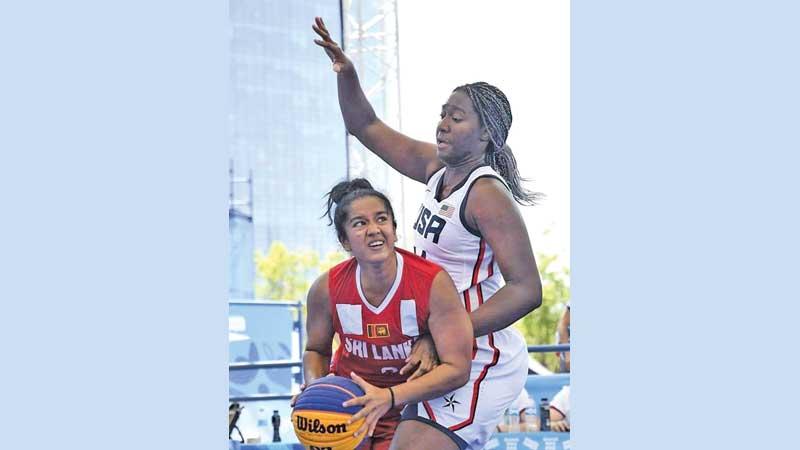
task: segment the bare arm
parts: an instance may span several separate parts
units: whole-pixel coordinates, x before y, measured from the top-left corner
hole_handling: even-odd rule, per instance
[[[570,308],[566,307],[564,312],[559,321],[557,327],[559,335],[558,338],[559,344],[565,344],[570,342],[569,330],[570,320]]]
[[[428,373],[412,381],[394,387],[397,404],[407,404],[439,396],[462,386],[468,381],[471,362],[472,340],[472,326],[469,317],[461,303],[452,280],[445,271],[441,271],[436,277],[432,286],[429,305],[430,311],[428,326],[438,354],[440,363]]]
[[[470,226],[478,230],[492,249],[506,284],[493,295],[492,300],[471,313],[471,318],[475,336],[481,336],[507,327],[542,304],[541,281],[525,225],[518,208],[511,195],[499,180],[487,177],[478,179],[473,186],[467,201],[466,216]]]
[[[334,332],[328,297],[328,272],[316,280],[310,289],[307,300],[307,341],[303,357],[303,367],[305,384],[328,374],[330,366],[332,343]]]
[[[401,173],[417,181],[424,183],[430,175],[443,166],[438,159],[435,144],[415,140],[389,127],[377,117],[361,87],[354,65],[331,37],[321,18],[317,17],[312,28],[321,37],[314,42],[323,48],[333,63],[333,69],[337,74],[338,96],[340,106],[347,131],[358,139],[366,147]]]
[[[472,327],[468,316],[460,301],[453,282],[445,272],[441,271],[435,278],[431,288],[428,324],[440,357],[440,364],[428,373],[416,379],[392,387],[395,406],[412,403],[437,397],[464,385],[469,379],[472,345]],[[368,431],[371,436],[378,421],[390,408],[392,395],[388,389],[379,389],[369,384],[356,374],[351,374],[352,378],[366,391],[365,395],[345,402],[343,406],[364,405],[363,409],[349,419],[351,423],[366,416],[365,423],[357,434]]]

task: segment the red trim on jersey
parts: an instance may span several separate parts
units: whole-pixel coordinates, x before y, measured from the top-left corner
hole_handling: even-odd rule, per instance
[[[464,291],[463,290],[465,306],[467,313],[471,312],[471,303],[469,293],[469,289],[468,289]],[[474,360],[477,352],[477,341],[475,337],[473,337],[472,354],[472,358],[470,359]]]
[[[491,277],[493,274],[494,256],[493,254],[492,257],[489,263],[488,270],[488,277]]]
[[[432,421],[436,422],[436,419],[432,409],[430,406],[428,401],[423,401],[423,406],[425,409],[429,417]]]
[[[498,361],[500,352],[494,345],[493,335],[491,332],[488,336],[490,346],[494,352],[492,362],[486,365],[479,376],[475,381],[473,385],[473,394],[470,409],[470,417],[460,423],[447,428],[452,431],[457,431],[473,423],[477,405],[480,384],[487,375],[488,369],[496,365]]]
[[[483,260],[485,248],[485,243],[484,239],[480,239],[480,244],[478,256],[474,267],[471,285],[472,287],[478,283],[478,277],[480,269],[481,264]]]

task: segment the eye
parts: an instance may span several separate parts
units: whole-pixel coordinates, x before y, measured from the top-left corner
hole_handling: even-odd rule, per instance
[[[457,123],[462,121],[463,119],[464,118],[453,116],[451,117],[453,121]]]
[[[352,222],[352,227],[354,228],[365,225],[365,221],[361,219],[359,219]]]
[[[379,216],[377,219],[378,222],[381,223],[385,222],[388,218],[385,216]]]

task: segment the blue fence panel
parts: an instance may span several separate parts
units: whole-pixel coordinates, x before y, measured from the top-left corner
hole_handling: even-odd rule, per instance
[[[292,360],[292,334],[294,319],[297,309],[288,304],[284,306],[267,306],[256,304],[241,304],[231,303],[229,309],[229,338],[230,342],[229,363],[252,362],[270,360]],[[229,372],[229,396],[234,397],[261,394],[288,394],[292,389],[292,368],[278,368],[276,369],[261,369],[233,370]]]

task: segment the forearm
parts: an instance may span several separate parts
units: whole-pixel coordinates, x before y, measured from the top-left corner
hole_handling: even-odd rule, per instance
[[[470,313],[470,318],[472,322],[475,337],[483,336],[498,330],[504,329],[541,305],[542,299],[541,287],[510,284],[506,284],[493,295],[490,301],[485,302],[477,310]]]
[[[561,344],[565,344],[569,342],[569,336],[568,332],[567,327],[563,322],[560,322],[557,328],[558,332],[558,343]]]
[[[329,373],[331,356],[320,353],[316,351],[307,349],[304,353],[303,358],[303,370],[305,383],[308,383],[314,380],[325,376]]]
[[[362,140],[362,131],[371,123],[378,119],[360,84],[357,73],[352,63],[348,63],[337,75],[338,94],[339,104],[347,131],[358,138]]]
[[[462,386],[469,380],[469,366],[460,368],[451,363],[442,363],[426,374],[409,382],[403,383],[392,387],[395,398],[395,405],[404,405],[434,398],[441,396]]]

